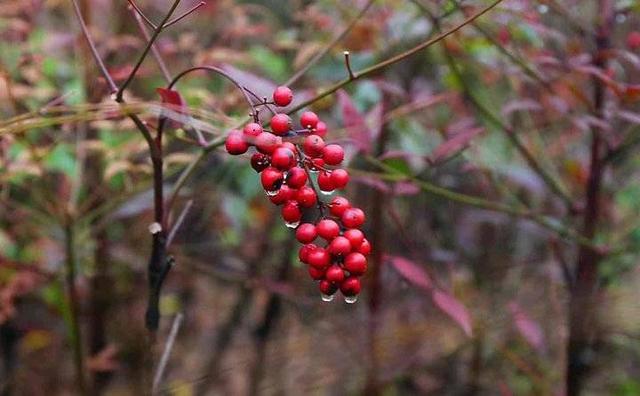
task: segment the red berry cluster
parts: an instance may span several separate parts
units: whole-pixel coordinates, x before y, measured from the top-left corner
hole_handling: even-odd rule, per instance
[[[296,229],[296,239],[303,244],[299,251],[299,259],[307,265],[311,278],[318,281],[323,300],[331,301],[339,288],[346,302],[352,303],[356,301],[361,288],[360,277],[367,271],[367,257],[372,247],[360,229],[365,221],[365,214],[361,209],[354,207],[344,197],[335,197],[329,202],[323,202],[317,194],[330,195],[334,190],[345,188],[349,180],[349,174],[345,169],[337,168],[330,169],[325,166],[337,166],[343,161],[344,151],[339,144],[326,144],[323,139],[328,127],[312,111],[305,111],[300,118],[301,129],[294,131],[291,118],[285,113],[275,113],[270,120],[271,130],[266,130],[257,122],[248,123],[242,131],[234,130],[229,133],[224,146],[231,155],[245,154],[252,145],[257,150],[251,157],[251,165],[260,175],[262,185],[271,202],[281,206],[281,214],[287,226]],[[273,104],[279,107],[289,106],[293,98],[292,91],[286,87],[277,87],[273,94],[273,102],[264,101],[263,105]],[[309,222],[301,223],[303,211],[316,207],[320,214],[314,223]],[[314,242],[319,238],[325,241],[324,246]],[[317,174],[315,184],[311,174]]]

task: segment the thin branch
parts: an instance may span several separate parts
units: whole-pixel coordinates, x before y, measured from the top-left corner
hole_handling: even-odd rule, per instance
[[[172,6],[165,16],[162,21],[159,25],[154,31],[151,37],[146,46],[128,77],[123,84],[119,89],[116,95],[116,101],[120,102],[123,100],[123,96],[124,92],[134,79],[137,72],[141,66],[156,40],[164,28],[164,24],[168,21],[178,6],[181,0],[175,0]]]
[[[164,24],[163,28],[167,28],[177,23],[188,16],[194,12],[199,8],[207,4],[206,3],[205,1],[202,1],[181,15],[170,21],[165,24]]]
[[[157,394],[158,390],[160,384],[175,342],[180,327],[185,316],[181,313],[178,313],[175,318],[162,355],[154,376],[152,387],[152,394]]]
[[[169,234],[167,238],[167,246],[170,246],[178,231],[185,219],[187,215],[193,204],[193,200],[189,200],[185,205],[180,214],[171,228]]]
[[[353,80],[355,77],[354,73],[353,73],[350,61],[350,53],[349,51],[345,51],[343,52],[344,56],[345,66],[348,72],[349,79]]]
[[[503,0],[495,0],[490,5],[464,20],[463,22],[447,31],[440,34],[402,53],[364,69],[360,72],[354,73],[353,79],[349,78],[343,80],[327,88],[312,98],[296,106],[288,111],[289,114],[294,113],[305,107],[306,107],[339,90],[353,81],[375,73],[385,68],[401,61],[420,51],[429,47],[435,44],[464,27],[489,11],[499,4]]]
[[[144,13],[137,5],[133,0],[128,0],[130,6],[136,13],[138,15],[153,29],[157,29],[157,27]]]
[[[289,86],[293,85],[312,67],[316,64],[339,42],[351,31],[356,24],[374,3],[374,0],[369,0],[344,29],[337,35],[319,52],[313,57],[299,70],[284,83],[284,85]]]
[[[154,43],[151,48],[152,54],[158,65],[166,81],[169,82],[171,81],[171,76],[165,63],[161,56],[156,44]],[[147,42],[151,42],[151,38],[144,24],[144,20],[140,13],[136,12],[135,8],[131,8],[132,13],[137,23],[139,29],[142,34]]]
[[[74,10],[81,27],[82,32],[88,44],[93,57],[96,62],[112,93],[116,93],[118,89],[100,56],[94,43],[92,39],[87,26],[82,15],[80,8],[76,0],[71,0],[73,5]]]

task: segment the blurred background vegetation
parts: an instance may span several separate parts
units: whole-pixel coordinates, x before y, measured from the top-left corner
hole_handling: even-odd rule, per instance
[[[343,143],[353,181],[345,194],[367,212],[366,232],[375,250],[358,304],[323,303],[297,256],[298,245],[265,195],[247,158],[230,157],[221,150],[204,151],[194,144],[193,125],[211,142],[249,119],[243,96],[221,77],[194,73],[176,87],[185,102],[165,140],[165,186],[169,192],[187,166],[199,160],[176,201],[179,209],[192,204],[170,250],[176,261],[161,292],[161,326],[153,345],[143,325],[147,298],[146,270],[153,217],[151,167],[146,143],[125,113],[134,112],[153,127],[163,109],[157,90],[168,84],[153,56],[147,57],[126,95],[127,105],[116,105],[83,37],[70,0],[0,0],[0,348],[2,355],[0,390],[7,395],[81,394],[144,395],[173,325],[178,331],[158,392],[179,395],[304,394],[564,395],[570,369],[578,369],[581,395],[640,395],[640,270],[638,266],[640,242],[640,76],[640,6],[634,0],[505,0],[486,14],[415,54],[348,83],[334,94],[313,101],[324,89],[348,76],[342,51],[350,50],[351,67],[356,73],[454,28],[492,3],[478,0],[210,1],[164,32],[155,43],[170,76],[194,65],[216,65],[263,97],[309,66],[292,84],[296,105],[306,101],[330,126],[326,140]],[[99,51],[117,85],[124,82],[147,42],[127,1],[82,0],[81,9]],[[173,2],[140,0],[137,4],[152,21],[160,21]],[[175,15],[183,14],[198,2],[184,0]],[[579,348],[566,348],[574,337]]]

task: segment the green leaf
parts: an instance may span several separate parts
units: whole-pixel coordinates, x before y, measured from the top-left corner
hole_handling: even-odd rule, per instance
[[[55,147],[45,158],[45,165],[52,170],[62,172],[72,179],[76,174],[76,168],[77,164],[69,146],[61,144]]]

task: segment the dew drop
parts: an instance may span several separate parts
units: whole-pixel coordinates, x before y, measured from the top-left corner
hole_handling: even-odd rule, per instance
[[[265,190],[265,194],[270,197],[276,196],[279,192],[281,190],[277,189],[279,190],[275,190],[269,191]]]
[[[300,221],[296,221],[298,222],[285,222],[285,226],[289,228],[297,228],[300,223]]]
[[[320,193],[326,196],[333,194],[335,190],[328,191],[320,190]]]
[[[351,304],[355,303],[357,301],[358,297],[357,295],[353,296],[345,296],[344,300],[345,300],[346,303]]]
[[[330,302],[333,301],[334,297],[334,295],[321,294],[321,297],[322,301],[326,302]]]

